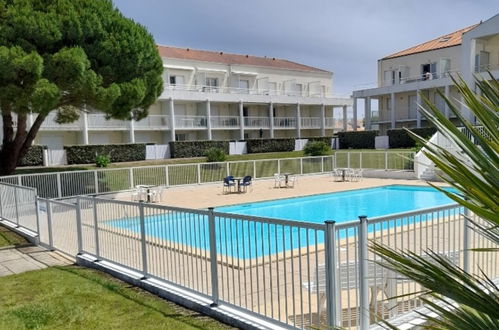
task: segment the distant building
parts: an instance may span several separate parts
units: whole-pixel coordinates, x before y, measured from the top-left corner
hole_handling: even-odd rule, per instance
[[[444,94],[452,99],[459,99],[459,95],[449,76],[454,73],[460,73],[469,84],[473,85],[473,73],[488,78],[487,71],[491,71],[495,78],[499,77],[499,14],[488,20],[437,38],[385,57],[378,61],[378,82],[376,88],[357,90],[353,92],[354,114],[360,98],[365,100],[365,112],[366,129],[379,128],[382,134],[388,129],[404,127],[423,127],[427,125],[425,118],[421,116],[417,105],[422,103],[420,92],[440,109],[447,117],[452,117],[447,105],[435,90],[441,90]],[[377,100],[379,112],[371,112],[371,104],[373,99]],[[469,111],[463,108],[461,111],[469,117]]]

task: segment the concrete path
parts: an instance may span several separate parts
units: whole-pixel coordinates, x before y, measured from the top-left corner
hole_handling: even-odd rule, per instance
[[[27,247],[3,249],[0,250],[0,277],[24,272],[28,271],[41,269],[52,266],[61,265],[68,265],[73,263],[73,262],[57,253],[49,251],[39,246],[27,246]]]

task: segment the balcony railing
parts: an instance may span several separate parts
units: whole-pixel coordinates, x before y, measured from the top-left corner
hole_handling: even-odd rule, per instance
[[[212,116],[211,118],[211,122],[212,128],[235,128],[239,127],[240,121],[239,122],[239,117],[235,116]]]
[[[270,127],[270,122],[269,117],[244,117],[244,125],[245,127],[254,128],[266,128]]]
[[[339,120],[332,117],[327,117],[326,119],[325,117],[325,122],[326,128],[338,128],[342,127],[342,120]]]
[[[161,129],[161,128],[165,129],[170,127],[169,121],[169,117],[165,115],[150,115],[142,120],[134,122],[134,126],[137,128],[157,128]]]
[[[203,128],[207,127],[207,117],[205,116],[175,116],[175,126],[178,128]]]
[[[87,118],[88,118],[88,127],[91,128],[103,128],[101,129],[110,128],[119,128],[126,129],[129,127],[129,123],[126,121],[114,119],[107,119],[105,115],[103,114],[89,114]]]
[[[377,82],[366,83],[355,86],[356,89],[364,89],[384,87],[391,86],[407,84],[415,82],[428,81],[432,80],[436,80],[449,77],[452,75],[459,74],[461,71],[446,71],[448,72],[438,73],[438,72],[422,74],[414,75],[407,77],[403,77],[399,78],[397,77],[393,79],[381,80]]]
[[[53,113],[49,113],[42,124],[41,129],[46,129],[67,130],[78,130],[82,128],[83,126],[81,117],[77,120],[71,123],[59,124],[55,121],[57,117],[57,113],[55,112],[51,112]]]
[[[320,128],[321,126],[321,118],[319,117],[304,117],[302,118],[301,119],[301,128]]]
[[[294,117],[275,117],[274,120],[274,127],[279,128],[295,128],[296,126],[296,118]]]

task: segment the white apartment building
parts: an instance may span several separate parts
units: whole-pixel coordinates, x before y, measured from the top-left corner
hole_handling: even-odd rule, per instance
[[[332,96],[332,72],[277,58],[229,54],[218,52],[161,46],[157,46],[164,63],[164,91],[157,101],[149,110],[149,116],[140,121],[107,120],[104,114],[94,111],[83,111],[79,120],[73,123],[60,125],[54,122],[55,113],[50,114],[43,124],[34,143],[47,146],[51,149],[62,149],[63,145],[78,144],[141,143],[165,144],[176,140],[241,140],[249,138],[262,138],[329,136],[335,131],[347,129],[346,110],[352,103],[350,98],[340,98]],[[333,118],[333,111],[336,107],[342,109],[343,118]]]
[[[405,127],[410,128],[426,126],[426,119],[419,113],[417,105],[422,103],[420,92],[450,118],[452,117],[447,105],[435,91],[439,90],[449,97],[457,102],[461,99],[449,75],[459,73],[469,84],[473,84],[475,74],[488,77],[487,71],[491,71],[495,78],[499,77],[499,14],[484,22],[462,29],[390,55],[378,60],[378,68],[377,87],[354,91],[353,96],[354,116],[360,98],[365,100],[365,123],[366,129],[372,129],[379,128],[381,135],[389,129]],[[378,111],[371,111],[373,100],[377,100],[378,106]],[[460,107],[463,113],[470,116],[466,109]]]

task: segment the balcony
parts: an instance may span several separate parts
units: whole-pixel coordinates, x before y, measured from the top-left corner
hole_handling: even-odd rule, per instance
[[[57,117],[56,111],[48,114],[41,126],[41,130],[81,130],[83,127],[83,123],[81,115],[80,118],[74,122],[71,123],[59,124],[55,121]]]
[[[248,128],[269,128],[270,126],[270,122],[269,117],[244,117],[244,126]]]
[[[207,117],[205,116],[175,116],[175,124],[176,128],[188,128],[192,129],[201,128],[206,128],[207,126]]]
[[[294,117],[275,117],[274,120],[274,127],[277,128],[296,128],[296,118]]]
[[[339,120],[332,117],[326,117],[325,120],[325,124],[326,128],[341,128],[343,127],[342,122],[342,120]]]
[[[212,116],[211,119],[211,124],[212,128],[239,128],[240,120],[239,122],[239,117],[235,116]]]
[[[305,117],[301,118],[301,128],[308,129],[321,128],[321,117]]]
[[[134,127],[139,130],[142,129],[168,129],[170,126],[169,121],[169,117],[165,115],[149,115],[149,116],[139,121],[134,122]]]
[[[88,122],[88,129],[105,129],[124,130],[128,130],[130,125],[129,122],[123,120],[109,119],[106,118],[106,115],[102,114],[90,114],[87,116]]]

